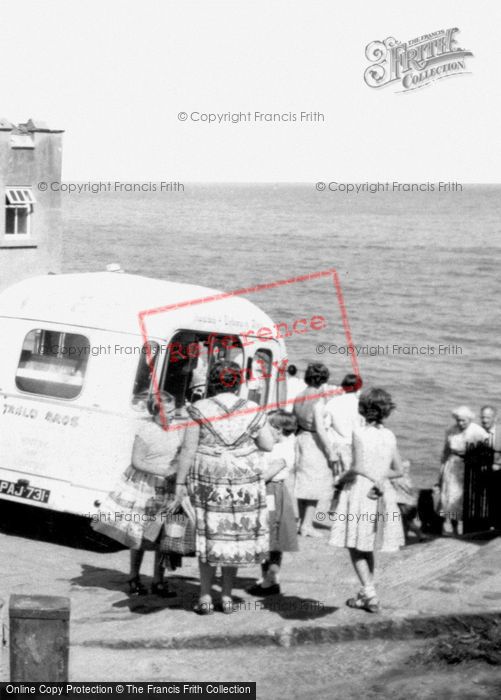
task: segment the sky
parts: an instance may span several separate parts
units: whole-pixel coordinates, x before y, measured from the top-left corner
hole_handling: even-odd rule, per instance
[[[114,0],[23,0],[23,4],[0,1],[0,80],[3,116],[17,123],[34,117],[64,131],[63,180],[68,181],[104,180],[207,182],[425,181],[500,182],[501,4],[498,0],[421,0],[417,3],[319,0]],[[438,81],[423,89],[397,93],[393,86],[372,90],[363,81],[366,44],[392,36],[403,42],[448,27],[459,27],[458,44],[475,55],[467,60],[469,74]],[[324,122],[205,123],[191,119],[192,113],[277,113],[322,112]],[[185,122],[178,119],[180,111],[189,115]]]

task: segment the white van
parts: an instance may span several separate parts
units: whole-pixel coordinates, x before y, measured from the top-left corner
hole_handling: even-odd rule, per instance
[[[130,460],[133,440],[138,421],[148,419],[145,401],[154,388],[146,348],[148,342],[159,386],[174,395],[181,415],[188,403],[205,396],[208,368],[217,358],[237,361],[246,380],[240,393],[266,406],[285,400],[285,346],[282,339],[270,337],[271,319],[244,296],[228,296],[211,289],[114,272],[38,276],[16,284],[0,294],[0,498],[84,516],[93,513]]]

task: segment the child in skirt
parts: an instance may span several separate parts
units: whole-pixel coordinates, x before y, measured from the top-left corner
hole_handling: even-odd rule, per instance
[[[276,595],[280,593],[279,576],[283,552],[292,552],[298,550],[296,519],[292,500],[286,482],[289,475],[294,466],[295,456],[295,433],[297,429],[297,420],[295,416],[283,410],[279,409],[268,413],[269,424],[277,441],[271,452],[263,454],[264,466],[264,477],[266,485],[270,535],[270,550],[267,558],[262,565],[262,578],[247,590],[253,595],[260,596]]]
[[[95,518],[92,528],[130,548],[130,564],[129,593],[135,596],[147,594],[147,590],[140,580],[140,570],[145,550],[155,550],[154,572],[151,593],[165,597],[172,597],[176,595],[164,581],[164,572],[166,565],[173,570],[181,564],[181,555],[161,550],[166,510],[174,499],[177,459],[185,432],[183,428],[176,428],[176,410],[174,398],[165,392],[159,392],[157,396],[150,397],[147,404],[151,419],[141,424],[135,436],[130,467],[125,470],[116,486],[108,495]],[[167,419],[167,430],[161,413],[160,401]]]

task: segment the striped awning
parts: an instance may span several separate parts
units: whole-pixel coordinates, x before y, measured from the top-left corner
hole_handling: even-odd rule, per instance
[[[6,197],[9,204],[14,205],[23,206],[34,204],[36,201],[33,194],[31,188],[23,187],[12,187],[10,188],[6,188]]]

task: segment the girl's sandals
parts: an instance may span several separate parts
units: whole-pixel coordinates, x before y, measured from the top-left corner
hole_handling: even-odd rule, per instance
[[[209,596],[201,596],[197,604],[193,606],[193,610],[196,614],[203,615],[208,615],[213,614],[214,610],[214,606],[212,602],[212,598]]]
[[[146,595],[148,592],[146,588],[142,583],[139,576],[137,576],[128,580],[129,590],[129,595],[136,597]]]
[[[379,613],[380,611],[380,605],[378,600],[376,596],[372,596],[374,597],[366,598],[364,608],[367,612],[374,613]]]
[[[351,608],[363,609],[371,613],[376,613],[380,612],[380,607],[379,602],[376,596],[366,597],[363,593],[359,592],[356,598],[350,598],[346,601],[346,605]]]
[[[164,582],[153,582],[151,586],[151,593],[158,596],[165,598],[172,598],[177,596],[177,593],[169,588],[168,584]]]

